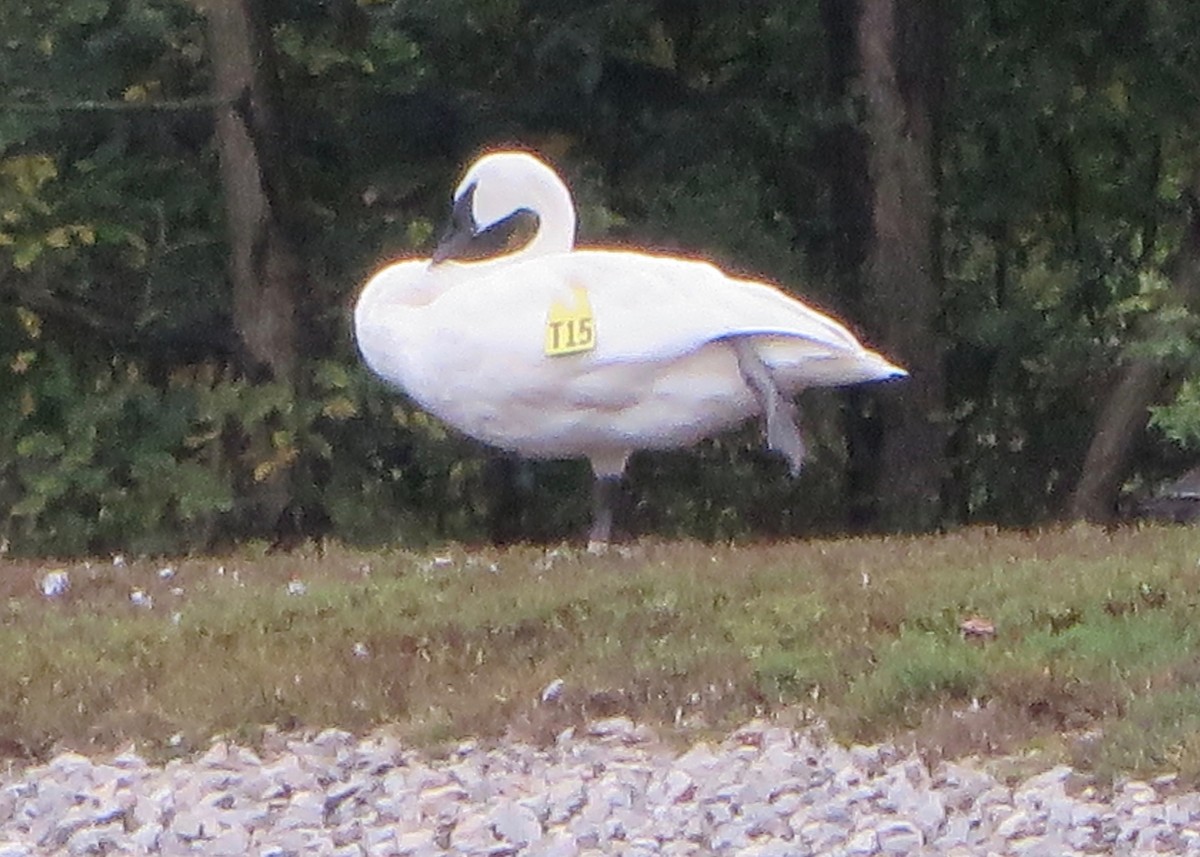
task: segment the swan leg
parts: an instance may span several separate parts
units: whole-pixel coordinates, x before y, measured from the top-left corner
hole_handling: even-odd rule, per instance
[[[587,550],[592,554],[602,554],[606,552],[611,538],[615,505],[619,494],[622,476],[618,475],[597,475],[594,480],[592,489],[593,515]]]
[[[797,412],[794,403],[781,392],[770,371],[759,355],[749,337],[733,337],[728,340],[734,349],[742,376],[760,404],[766,420],[768,448],[782,454],[788,461],[791,475],[795,477],[799,473],[806,455],[806,447],[796,422]]]

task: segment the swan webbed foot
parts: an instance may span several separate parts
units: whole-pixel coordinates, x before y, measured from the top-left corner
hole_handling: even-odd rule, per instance
[[[592,490],[593,512],[592,523],[588,540],[588,552],[592,554],[600,554],[606,551],[611,538],[615,506],[619,494],[622,476],[618,475],[595,476]]]
[[[800,471],[806,456],[806,446],[797,424],[797,410],[794,403],[781,392],[770,371],[759,355],[749,337],[733,337],[729,341],[734,350],[742,376],[758,401],[766,421],[768,448],[781,454],[787,459],[791,475],[796,476]]]

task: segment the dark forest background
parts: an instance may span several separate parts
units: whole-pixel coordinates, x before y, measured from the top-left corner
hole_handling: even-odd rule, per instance
[[[924,530],[980,521],[1019,527],[1061,518],[1109,519],[1121,499],[1191,465],[1200,436],[1200,5],[1193,0],[808,0],[707,3],[700,0],[193,0],[0,0],[0,534],[14,552],[195,551],[312,529],[358,544],[578,537],[588,519],[585,463],[515,463],[452,433],[368,376],[356,357],[348,314],[362,281],[387,260],[428,253],[461,168],[485,148],[512,144],[539,151],[566,175],[581,208],[581,243],[629,244],[711,258],[731,270],[782,283],[912,370],[912,380],[880,390],[814,391],[800,401],[814,456],[798,481],[764,450],[755,425],[684,451],[634,457],[628,502],[635,532],[720,538],[876,530]]]

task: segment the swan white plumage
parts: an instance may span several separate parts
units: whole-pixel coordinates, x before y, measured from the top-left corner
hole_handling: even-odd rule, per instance
[[[810,386],[838,386],[903,377],[908,373],[862,345],[844,326],[767,284],[735,278],[706,262],[626,250],[574,249],[576,214],[568,188],[551,168],[530,154],[504,151],[484,155],[468,171],[456,190],[450,226],[432,259],[409,260],[386,266],[367,282],[355,307],[354,324],[359,348],[370,369],[445,422],[481,441],[533,458],[588,457],[596,478],[590,546],[604,545],[611,535],[613,496],[633,450],[686,446],[761,413],[766,416],[768,445],[786,455],[795,474],[806,452],[796,424],[792,396]],[[532,239],[514,251],[509,243],[516,226],[537,221]]]

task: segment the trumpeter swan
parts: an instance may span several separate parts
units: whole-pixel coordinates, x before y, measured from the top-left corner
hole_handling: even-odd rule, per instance
[[[554,170],[529,153],[489,153],[472,165],[455,191],[450,225],[433,257],[390,264],[369,279],[356,305],[354,323],[359,348],[369,368],[448,424],[483,442],[534,458],[588,457],[595,477],[589,547],[603,547],[611,536],[613,499],[629,456],[634,450],[686,446],[761,413],[765,416],[768,446],[784,455],[796,474],[806,454],[791,397],[807,387],[844,385],[903,377],[906,372],[860,344],[842,325],[770,285],[736,278],[705,262],[643,252],[574,248],[576,212],[569,191]],[[512,238],[522,227],[534,229],[531,240],[514,248]]]

